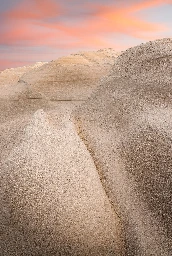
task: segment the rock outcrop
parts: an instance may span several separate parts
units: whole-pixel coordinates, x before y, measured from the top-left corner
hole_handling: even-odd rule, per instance
[[[103,255],[124,255],[122,224],[118,216],[111,205],[100,180],[95,164],[85,145],[76,132],[75,127],[70,119],[71,113],[74,109],[90,96],[91,92],[96,89],[102,76],[108,73],[114,61],[115,54],[110,54],[111,49],[96,52],[76,54],[66,58],[51,62],[29,70],[21,69],[6,71],[2,75],[6,73],[17,75],[9,80],[4,82],[6,87],[2,84],[1,89],[5,88],[5,92],[1,98],[0,105],[0,204],[1,211],[0,216],[0,251],[2,256],[43,255],[73,255]],[[20,70],[20,74],[15,74]]]
[[[74,126],[64,113],[63,121],[62,119],[58,126],[54,120],[58,118],[56,112],[47,114],[42,110],[38,110],[24,129],[18,141],[2,165],[1,174],[1,226],[1,249],[2,255],[74,255],[123,255],[121,248],[123,247],[122,228],[119,217],[117,216],[110,203],[103,188],[93,161],[83,142],[80,139],[75,130]],[[60,126],[62,121],[63,128]]]
[[[26,87],[27,87],[26,96],[28,98],[41,98],[53,101],[81,101],[86,100],[97,87],[99,84],[100,79],[107,75],[109,71],[110,71],[115,59],[119,54],[112,49],[105,49],[94,52],[81,52],[77,54],[73,54],[66,57],[59,58],[59,59],[42,66],[38,69],[25,74],[21,77],[19,83]]]
[[[37,63],[31,66],[23,66],[23,67],[7,69],[1,72],[0,73],[0,98],[1,100],[5,98],[6,100],[15,95],[21,92],[22,88],[18,83],[21,77],[26,73],[31,71],[32,70],[36,70],[41,66],[47,63],[45,62],[37,62]]]
[[[172,197],[172,150],[171,146],[172,138],[172,92],[171,81],[172,59],[172,39],[164,39],[148,43],[129,49],[123,53],[117,58],[111,74],[101,85],[98,91],[85,103],[76,111],[75,116],[76,126],[80,135],[87,146],[93,157],[102,180],[103,185],[110,200],[125,226],[126,244],[126,255],[144,255],[168,256],[172,254],[172,221],[171,217],[172,213],[171,209]]]
[[[110,49],[94,52],[74,54],[33,68],[16,70],[17,75],[13,78],[6,75],[6,71],[0,74],[1,85],[0,104],[0,185],[1,189],[0,198],[0,251],[2,256],[43,255],[73,255],[82,255],[151,256],[172,256],[172,222],[171,218],[172,190],[172,92],[171,81],[172,59],[172,39],[163,39],[146,43],[127,50],[120,55]]]

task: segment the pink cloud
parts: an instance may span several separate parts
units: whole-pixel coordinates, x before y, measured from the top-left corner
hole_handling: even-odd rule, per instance
[[[0,62],[0,71],[2,71],[9,68],[14,67],[12,68],[19,67],[25,66],[33,64],[32,63],[28,61],[20,61],[1,59]]]
[[[108,36],[114,36],[118,34],[125,35],[135,38],[140,38],[146,40],[156,38],[158,34],[168,29],[162,24],[149,22],[143,18],[138,17],[137,12],[150,8],[159,6],[165,4],[171,4],[172,0],[161,0],[129,1],[125,6],[121,4],[115,5],[84,4],[90,15],[79,18],[81,19],[76,23],[66,23],[64,19],[74,19],[75,17],[70,17],[70,15],[62,4],[58,4],[53,0],[24,0],[17,6],[3,15],[4,29],[0,33],[0,44],[8,45],[41,46],[45,46],[60,49],[96,48],[109,47],[120,48],[119,44],[113,45],[107,40]],[[53,22],[47,21],[52,18],[56,18],[53,20],[59,20]]]
[[[94,8],[97,10],[94,15],[82,21],[78,24],[74,26],[65,24],[64,22],[59,22],[49,23],[41,20],[50,17],[55,17],[59,15],[62,8],[52,0],[40,1],[42,0],[33,0],[29,1],[25,1],[11,11],[6,14],[5,20],[6,24],[9,24],[8,28],[1,36],[0,43],[15,43],[17,42],[22,43],[23,40],[25,44],[38,45],[59,45],[59,42],[62,38],[69,39],[69,47],[71,47],[70,40],[73,45],[75,41],[77,46],[81,42],[84,46],[88,43],[97,44],[98,48],[102,44],[106,46],[105,34],[115,33],[119,33],[140,38],[150,37],[152,33],[165,30],[165,25],[148,22],[135,16],[136,11],[159,5],[165,1],[158,0],[146,1],[142,1],[138,3],[133,3],[132,5],[124,7],[92,5],[86,8]],[[165,2],[171,2],[170,0]]]
[[[33,0],[27,1],[29,0],[24,0],[17,6],[12,10],[6,13],[6,17],[9,19],[41,19],[53,17],[57,16],[60,12],[61,11],[61,7],[55,2],[52,0],[45,1],[39,0]]]

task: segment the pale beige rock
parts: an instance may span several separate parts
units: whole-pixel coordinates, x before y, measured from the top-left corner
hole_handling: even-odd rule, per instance
[[[63,127],[54,126],[53,121],[57,114],[54,112],[53,119],[42,110],[38,110],[23,131],[21,136],[2,166],[1,175],[2,192],[4,192],[2,198],[3,202],[1,220],[1,242],[1,252],[5,255],[123,255],[121,251],[122,243],[121,226],[120,221],[110,204],[103,188],[93,161],[83,142],[79,138],[71,121],[64,114]]]
[[[7,69],[1,72],[0,73],[0,99],[8,99],[16,94],[20,93],[23,88],[19,85],[21,84],[17,84],[22,75],[32,70],[36,70],[39,67],[47,63],[45,62],[38,62],[31,66],[23,66],[23,67]]]
[[[23,86],[27,87],[26,98],[45,98],[49,100],[55,101],[60,100],[77,100],[86,100],[97,87],[99,84],[100,79],[107,75],[113,65],[115,58],[120,54],[111,49],[105,49],[94,52],[83,52],[76,54],[70,55],[51,62],[46,65],[44,65],[37,69],[25,74],[21,77],[20,82]]]
[[[90,94],[98,86],[98,81],[103,75],[108,73],[114,60],[114,56],[106,57],[106,65],[104,58],[111,50],[104,50],[96,53],[81,54],[90,56],[87,59],[79,54],[43,65],[26,73],[19,78],[19,82],[13,84],[12,92],[6,94],[0,101],[0,197],[1,206],[0,221],[0,251],[3,256],[24,255],[54,255],[104,255],[124,255],[124,239],[122,229],[122,223],[112,207],[102,185],[92,158],[83,142],[78,135],[70,118],[72,110],[82,103]],[[50,83],[52,77],[60,77],[65,83],[63,88],[61,79],[54,85]],[[76,88],[76,98],[65,102],[63,96],[73,96]],[[6,85],[11,85],[11,81],[6,81]],[[85,73],[85,61],[88,66]],[[101,59],[101,63],[95,63]],[[89,91],[86,95],[86,87]]]
[[[171,219],[172,187],[172,153],[171,149],[172,133],[171,80],[172,58],[172,39],[163,39],[141,45],[127,50],[116,59],[117,54],[111,49],[96,52],[80,53],[68,56],[23,73],[9,94],[2,94],[0,102],[0,176],[1,195],[0,232],[0,250],[3,256],[24,255],[91,255],[166,256],[172,256],[172,223]]]

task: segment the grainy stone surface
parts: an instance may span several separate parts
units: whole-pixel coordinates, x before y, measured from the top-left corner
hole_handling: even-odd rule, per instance
[[[153,83],[158,81],[167,84],[171,84],[172,70],[172,39],[169,38],[160,40],[151,41],[145,44],[128,49],[117,58],[116,63],[113,69],[113,75],[120,77],[128,78],[133,80],[137,80],[141,83],[149,82]]]
[[[1,252],[5,255],[122,255],[121,250],[121,226],[120,221],[110,204],[103,188],[93,161],[83,142],[79,138],[72,123],[63,112],[64,117],[62,121],[62,127],[56,126],[53,120],[58,118],[58,113],[53,113],[45,114],[44,110],[38,110],[23,131],[22,135],[2,165],[1,176],[2,192],[1,237]]]
[[[57,255],[80,255],[107,256],[111,255],[146,256],[172,256],[172,223],[171,219],[172,189],[172,106],[171,65],[172,39],[163,39],[141,45],[127,50],[116,59],[117,54],[111,49],[73,55],[31,69],[27,72],[23,71],[15,77],[16,70],[12,70],[11,81],[6,72],[0,74],[0,151],[0,254],[4,256]]]
[[[172,184],[172,104],[172,86],[171,81],[172,59],[172,39],[163,39],[144,44],[130,49],[120,55],[116,60],[111,74],[101,85],[99,90],[85,103],[75,112],[75,124],[83,140],[91,153],[101,177],[102,183],[111,202],[124,224],[126,240],[126,255],[149,256],[149,255],[162,256],[168,256],[172,255]]]
[[[97,53],[82,53],[47,64],[14,77],[4,76],[5,72],[14,76],[17,70],[5,71],[3,75],[4,83],[0,85],[2,90],[0,105],[0,207],[0,255],[7,256],[39,255],[43,256],[68,255],[94,255],[110,255],[124,255],[124,240],[121,221],[110,203],[100,180],[94,161],[83,142],[78,135],[70,118],[71,112],[79,105],[85,100],[98,85],[98,80],[109,71],[114,59],[112,50],[104,50]],[[51,81],[51,77],[58,77],[59,69],[61,80],[54,85]],[[65,97],[70,96],[70,101],[66,101]],[[85,72],[85,61],[88,64]],[[97,63],[101,58],[101,63]],[[54,101],[53,95],[56,97]],[[63,81],[65,82],[62,88]]]

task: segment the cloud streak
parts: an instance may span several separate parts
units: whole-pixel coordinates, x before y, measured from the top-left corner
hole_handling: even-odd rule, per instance
[[[120,48],[116,38],[119,34],[137,39],[147,40],[156,38],[157,34],[162,33],[168,29],[165,25],[157,22],[151,22],[143,18],[139,17],[138,12],[166,4],[171,4],[172,0],[160,1],[162,0],[128,1],[126,6],[126,1],[120,1],[109,1],[108,4],[104,1],[94,2],[96,1],[78,2],[76,0],[72,2],[66,0],[63,4],[58,1],[52,0],[24,0],[8,11],[1,14],[1,22],[3,29],[0,30],[0,44],[11,46],[15,45],[19,47],[24,46],[45,46],[59,49],[74,49],[81,48],[86,49],[108,47]],[[115,38],[113,43],[108,41],[109,36]],[[78,14],[85,13],[84,15],[76,15]]]
[[[52,0],[45,1],[39,0],[33,0],[27,1],[29,0],[25,0],[20,3],[20,4],[10,11],[5,14],[7,18],[11,20],[16,19],[20,19],[26,20],[26,19],[30,20],[35,19],[41,20],[39,19],[44,19],[57,16],[60,11],[60,5],[55,2]]]

